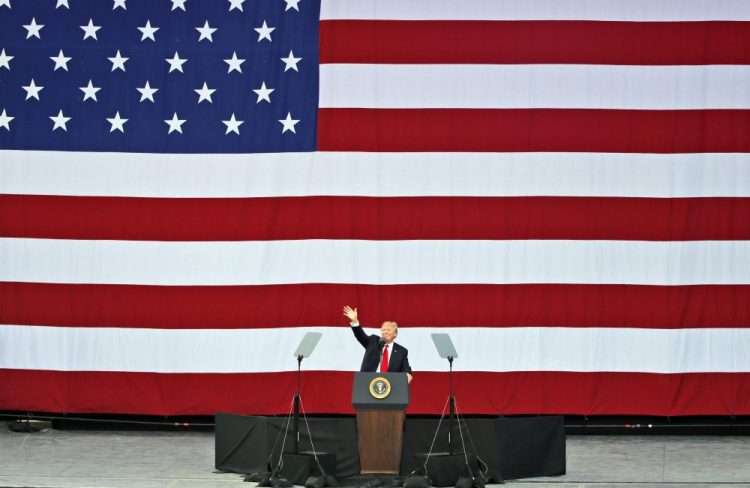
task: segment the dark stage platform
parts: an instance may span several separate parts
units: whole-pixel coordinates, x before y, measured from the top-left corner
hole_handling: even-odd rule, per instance
[[[466,420],[464,439],[468,452],[476,453],[489,469],[498,473],[506,480],[532,477],[564,475],[566,470],[566,454],[564,424],[561,416],[471,418]],[[242,473],[267,471],[269,458],[277,459],[284,436],[279,434],[284,428],[286,417],[263,417],[216,413],[215,466],[218,470]],[[336,454],[336,477],[341,478],[353,478],[360,474],[356,421],[354,417],[317,417],[308,419],[316,451]],[[438,419],[406,418],[400,474],[407,475],[420,466],[419,455],[428,451],[438,424]],[[432,452],[448,452],[448,422],[443,420]],[[311,447],[304,422],[300,420],[300,451],[310,451]],[[454,441],[460,453],[460,437],[455,426]],[[291,432],[286,441],[287,450],[291,443]]]

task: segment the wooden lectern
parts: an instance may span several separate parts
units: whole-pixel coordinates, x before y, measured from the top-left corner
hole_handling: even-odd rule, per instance
[[[399,474],[400,468],[405,410],[409,403],[409,389],[406,373],[361,373],[355,373],[352,396],[352,402],[356,411],[358,435],[358,442],[361,474]]]

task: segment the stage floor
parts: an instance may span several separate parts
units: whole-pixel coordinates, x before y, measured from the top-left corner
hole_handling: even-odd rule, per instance
[[[241,475],[230,473],[214,473],[214,432],[154,432],[59,430],[49,429],[33,434],[11,432],[3,421],[0,425],[0,487],[132,487],[207,488],[233,486],[254,486],[256,483],[243,483]],[[704,486],[750,487],[750,436],[709,437],[699,436],[569,436],[567,440],[567,474],[559,477],[526,479],[506,483],[506,487],[604,488],[610,486],[633,488],[649,486],[683,486],[693,488]]]

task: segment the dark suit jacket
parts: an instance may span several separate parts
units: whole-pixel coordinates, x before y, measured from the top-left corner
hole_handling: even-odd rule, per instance
[[[365,372],[375,372],[379,364],[382,354],[382,349],[379,343],[380,337],[376,335],[367,335],[360,325],[351,328],[356,338],[365,348],[365,352],[360,371]],[[388,372],[398,372],[411,373],[411,368],[408,359],[408,350],[402,346],[393,342],[388,366]]]

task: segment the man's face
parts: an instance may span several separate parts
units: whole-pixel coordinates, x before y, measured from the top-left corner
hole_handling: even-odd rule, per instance
[[[381,327],[381,336],[385,339],[387,343],[391,343],[395,338],[397,334],[395,327],[385,322]]]

